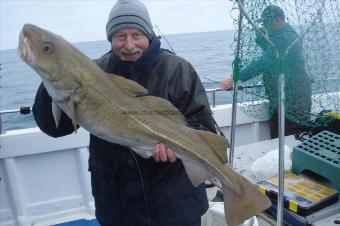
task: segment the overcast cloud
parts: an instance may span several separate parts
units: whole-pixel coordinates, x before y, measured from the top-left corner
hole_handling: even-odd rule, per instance
[[[18,35],[22,27],[26,23],[31,23],[42,27],[55,33],[59,34],[71,42],[79,42],[100,40],[104,40],[106,36],[105,31],[105,27],[110,10],[116,1],[79,1],[70,1],[62,0],[58,1],[26,0],[22,1],[14,0],[0,0],[0,49],[7,49],[16,48],[18,44]],[[174,0],[170,1],[158,0],[143,1],[149,10],[150,15],[153,25],[157,25],[164,34],[186,33],[234,29],[230,15],[231,8],[233,3],[229,0],[221,0],[217,1],[207,0]]]

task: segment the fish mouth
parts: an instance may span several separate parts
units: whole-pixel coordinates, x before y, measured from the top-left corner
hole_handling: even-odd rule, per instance
[[[18,54],[22,59],[23,60],[29,64],[32,64],[33,60],[33,56],[32,51],[30,46],[29,41],[25,34],[25,26],[20,33],[19,36],[19,45],[17,49],[17,52]]]

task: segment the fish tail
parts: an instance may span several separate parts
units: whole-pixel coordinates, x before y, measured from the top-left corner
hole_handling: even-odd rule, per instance
[[[240,192],[236,193],[232,191],[225,186],[223,186],[224,204],[226,222],[227,222],[228,226],[238,225],[250,218],[258,214],[266,209],[270,207],[271,203],[268,197],[261,192],[257,188],[257,187],[252,184],[240,175],[237,175],[237,179],[239,183],[240,188]]]

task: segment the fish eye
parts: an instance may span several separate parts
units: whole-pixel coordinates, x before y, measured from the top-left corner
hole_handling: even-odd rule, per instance
[[[52,43],[48,42],[44,43],[43,47],[43,51],[47,54],[50,54],[54,52],[54,45]]]

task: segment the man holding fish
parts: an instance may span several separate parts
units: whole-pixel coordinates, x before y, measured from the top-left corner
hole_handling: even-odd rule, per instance
[[[92,191],[94,197],[96,209],[96,216],[100,224],[106,226],[116,225],[123,226],[161,225],[200,226],[201,215],[206,212],[208,205],[204,184],[194,187],[188,178],[181,161],[177,159],[172,149],[161,143],[154,145],[153,158],[145,159],[136,154],[128,147],[106,141],[96,136],[91,133],[89,149],[90,153],[89,164],[89,169],[91,173]],[[119,0],[111,10],[106,28],[107,38],[112,45],[112,50],[95,61],[105,72],[123,76],[136,82],[145,87],[150,94],[170,100],[172,104],[181,111],[190,127],[197,129],[216,132],[205,91],[195,70],[186,60],[160,48],[160,42],[154,33],[147,9],[141,2],[132,0]],[[42,83],[37,93],[33,109],[35,120],[42,131],[54,137],[64,136],[74,131],[72,121],[66,114],[62,113],[58,127],[54,123],[52,113],[51,99]],[[127,112],[127,114],[141,114],[136,108],[136,112]]]
[[[60,36],[31,24],[26,24],[20,33],[18,52],[23,60],[34,69],[42,79],[42,83],[38,90],[33,108],[34,117],[40,129],[50,136],[58,137],[70,134],[80,126],[90,132],[89,157],[89,170],[91,174],[92,189],[96,208],[96,216],[101,225],[141,225],[153,225],[162,226],[171,225],[200,226],[201,217],[208,208],[207,198],[203,182],[207,180],[215,182],[223,192],[225,215],[228,225],[236,225],[268,208],[271,201],[253,185],[241,175],[226,165],[226,152],[228,141],[222,136],[216,134],[215,126],[204,89],[193,67],[185,60],[167,51],[160,49],[160,43],[153,31],[147,9],[142,3],[136,0],[119,0],[111,11],[106,28],[107,38],[112,44],[112,50],[94,62]]]

